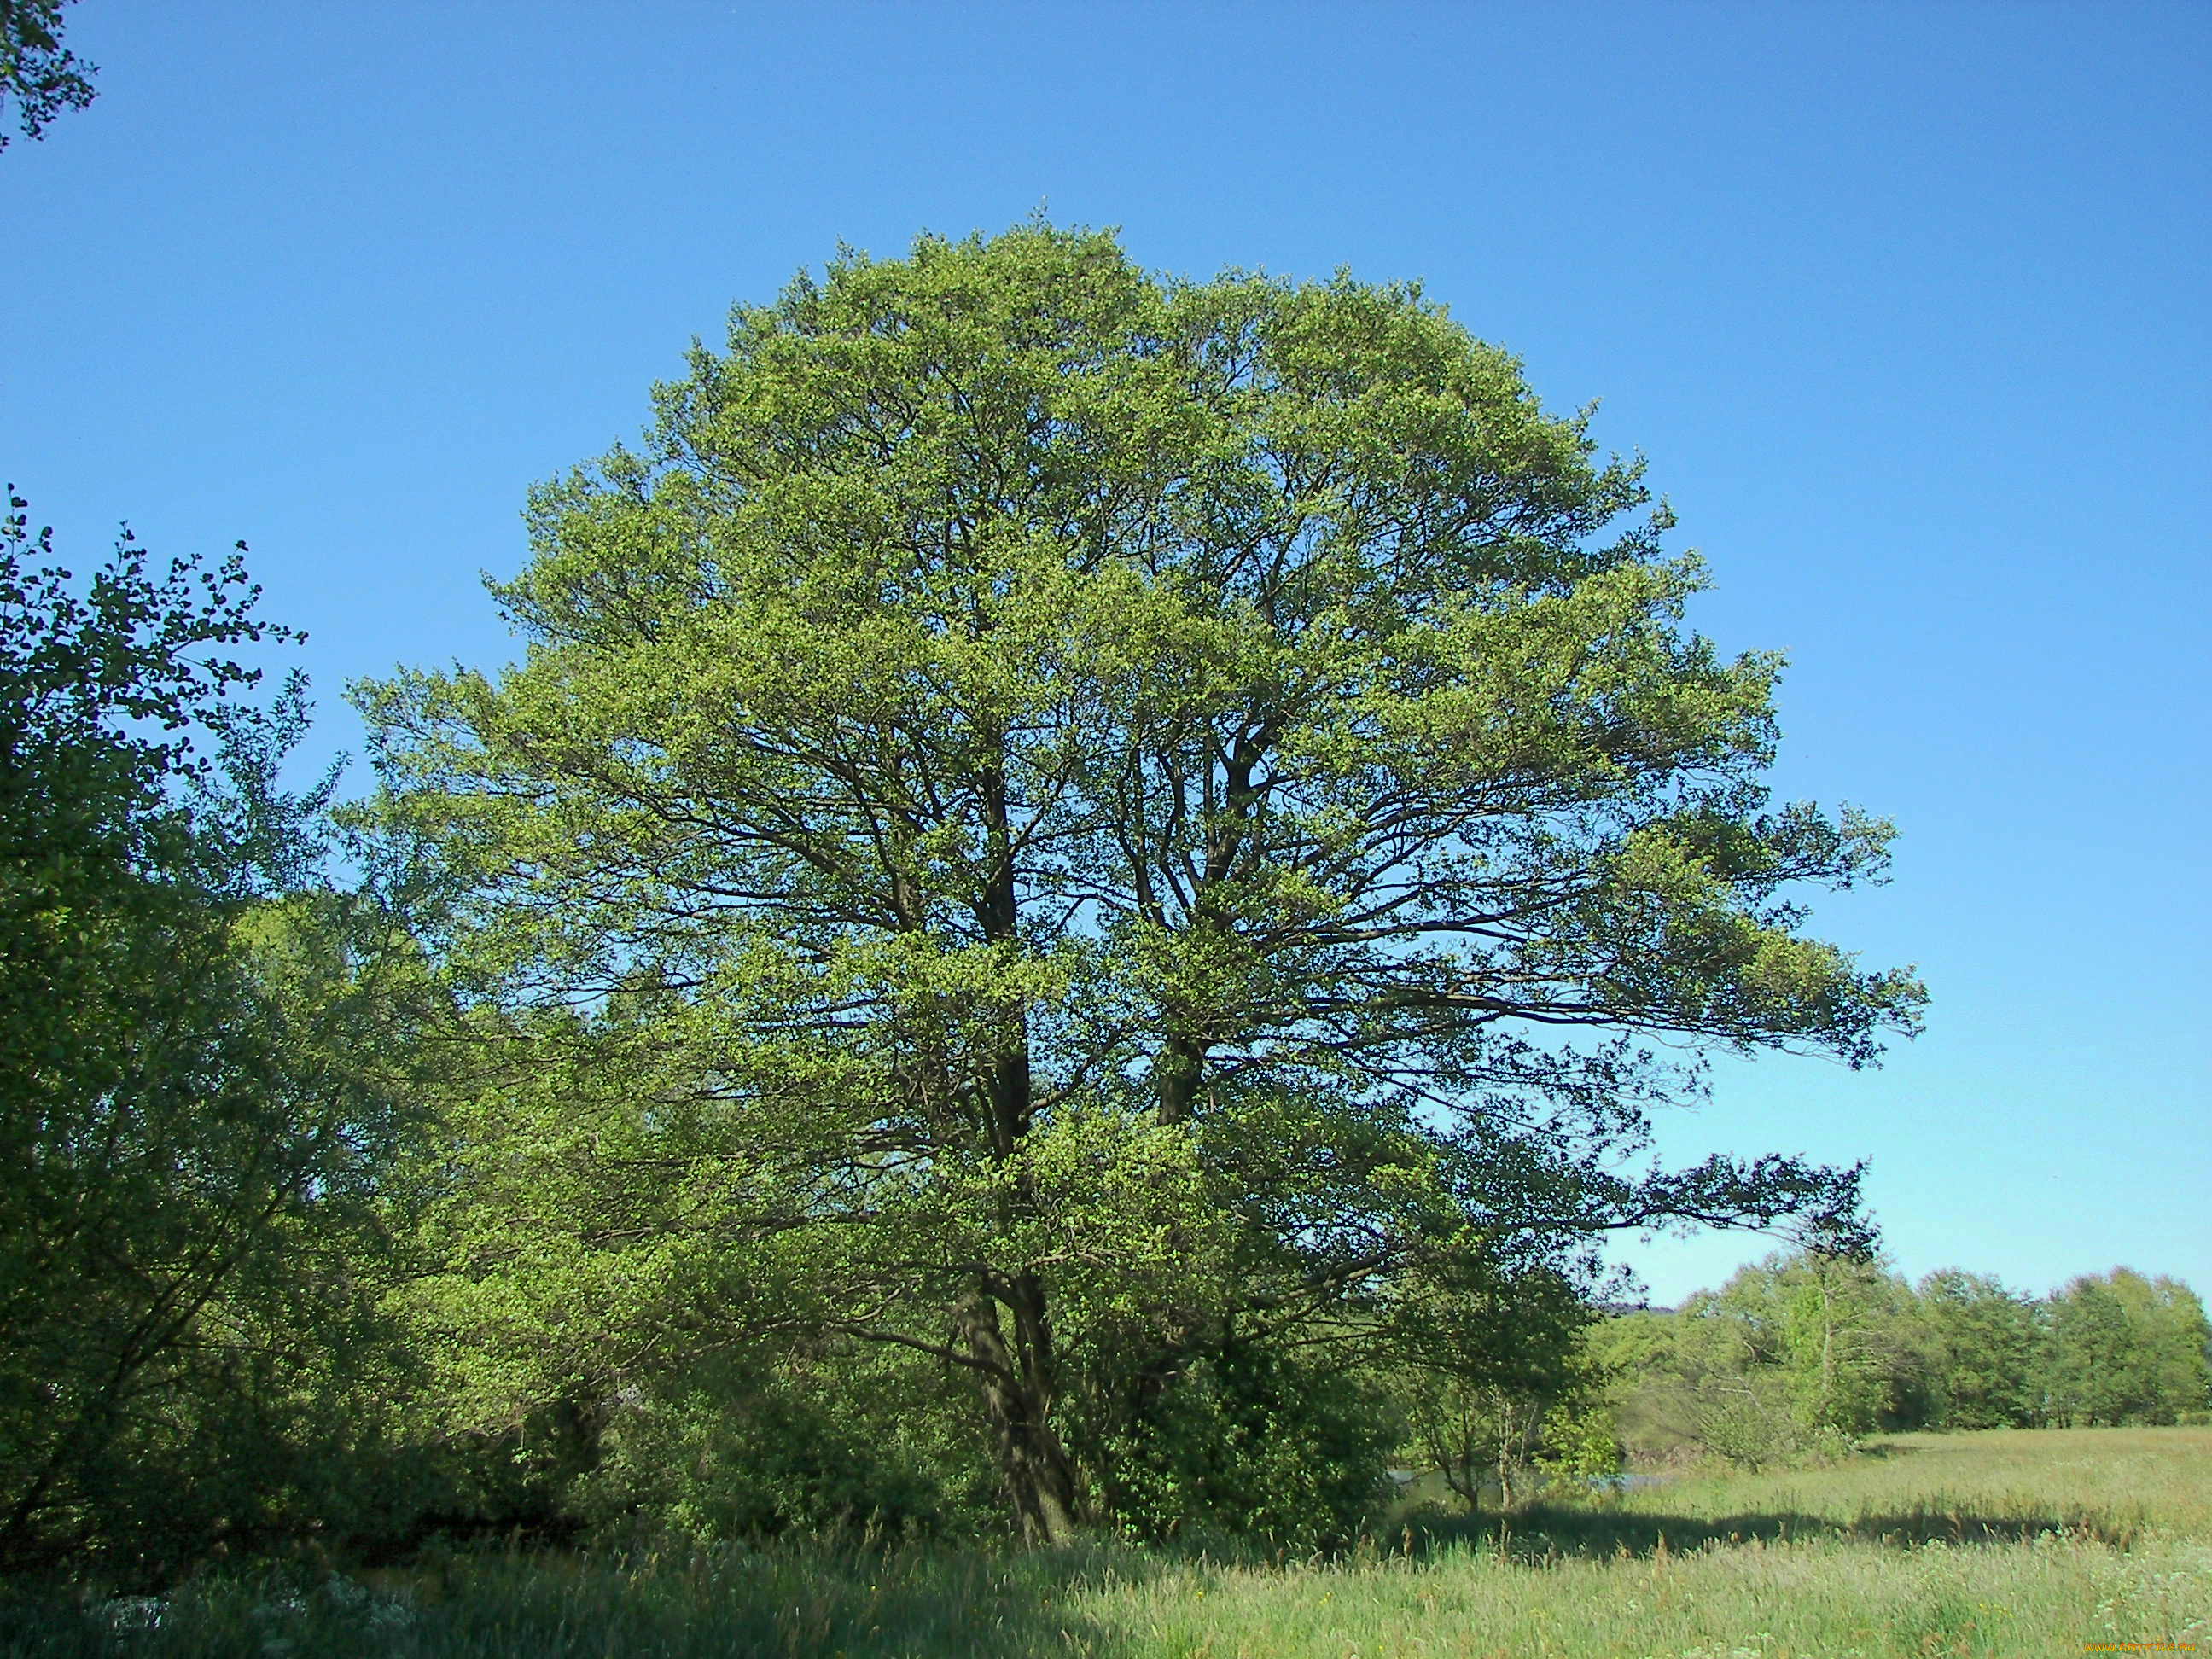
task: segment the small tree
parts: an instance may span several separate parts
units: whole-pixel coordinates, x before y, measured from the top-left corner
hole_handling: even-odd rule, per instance
[[[1402,1315],[1397,1328],[1409,1362],[1410,1422],[1422,1456],[1470,1510],[1479,1508],[1484,1490],[1494,1483],[1502,1505],[1510,1508],[1533,1488],[1541,1461],[1573,1464],[1572,1473],[1587,1474],[1598,1442],[1596,1398],[1602,1378],[1579,1340],[1593,1316],[1574,1285],[1559,1273],[1538,1271],[1475,1285],[1463,1284]]]
[[[1810,1250],[1779,1265],[1775,1288],[1784,1304],[1785,1363],[1791,1375],[1796,1414],[1807,1429],[1855,1438],[1876,1430],[1905,1427],[1921,1417],[1923,1376],[1911,1327],[1911,1293],[1901,1278],[1876,1262]]]
[[[1834,1446],[1875,1430],[1911,1426],[1924,1413],[1924,1365],[1913,1325],[1911,1291],[1877,1260],[1810,1250],[1771,1256],[1740,1270],[1717,1291],[1699,1291],[1673,1314],[1640,1314],[1607,1322],[1592,1346],[1618,1380],[1614,1390],[1624,1423],[1645,1450],[1655,1453],[1686,1443],[1730,1462],[1756,1468]]]

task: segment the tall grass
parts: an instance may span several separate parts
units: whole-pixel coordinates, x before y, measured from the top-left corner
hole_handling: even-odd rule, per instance
[[[1601,1504],[1532,1510],[1502,1523],[1408,1525],[1337,1562],[1238,1563],[1103,1546],[1054,1552],[731,1550],[629,1557],[460,1555],[384,1575],[315,1579],[281,1571],[204,1582],[163,1601],[0,1608],[0,1656],[399,1659],[736,1658],[977,1659],[1413,1659],[1413,1656],[1619,1656],[1620,1659],[1779,1659],[2080,1653],[2087,1644],[2180,1642],[2212,1653],[2212,1431],[2172,1429],[1905,1437],[1832,1468],[1684,1480]]]
[[[1755,1475],[1687,1480],[1631,1494],[1626,1508],[1713,1517],[1757,1510],[1792,1513],[1862,1528],[1884,1516],[1978,1516],[1994,1521],[2053,1522],[2115,1536],[2141,1527],[2212,1538],[2212,1427],[2138,1430],[2106,1429],[1902,1435],[1874,1443],[1865,1455],[1832,1466]]]

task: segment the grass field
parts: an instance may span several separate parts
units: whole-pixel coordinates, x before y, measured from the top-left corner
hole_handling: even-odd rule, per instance
[[[789,1550],[652,1555],[620,1565],[580,1557],[471,1557],[355,1580],[214,1583],[164,1603],[112,1603],[78,1614],[0,1609],[0,1655],[412,1659],[707,1659],[707,1656],[845,1656],[847,1659],[1070,1658],[1410,1659],[1413,1656],[1621,1656],[1625,1659],[1811,1659],[1811,1656],[2053,1655],[2100,1644],[2169,1644],[2212,1653],[2212,1430],[2179,1428],[1901,1437],[1833,1468],[1672,1482],[1599,1504],[1528,1511],[1507,1525],[1413,1524],[1339,1562],[1237,1564],[1110,1547],[1031,1553],[939,1550],[867,1555]]]

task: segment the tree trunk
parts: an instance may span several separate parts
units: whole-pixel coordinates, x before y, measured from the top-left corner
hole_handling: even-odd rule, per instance
[[[1069,1538],[1075,1526],[1078,1487],[1073,1461],[1050,1423],[1055,1370],[1043,1283],[1035,1270],[1025,1266],[1013,1274],[989,1273],[972,1291],[957,1312],[960,1340],[978,1366],[987,1408],[996,1437],[1008,1499],[1022,1536],[1031,1543],[1051,1543]],[[988,870],[975,909],[981,932],[994,944],[1019,947],[1020,890],[1014,856],[1001,734],[994,759],[977,778],[988,852]],[[1011,1009],[1000,1045],[985,1066],[983,1113],[994,1156],[1002,1161],[1016,1157],[1033,1125],[1033,1079],[1025,1012]],[[1026,1174],[1020,1172],[1000,1220],[1010,1229],[1018,1212],[1033,1212],[1036,1201]],[[1002,1305],[1011,1317],[1011,1338],[999,1311]]]
[[[1185,1122],[1191,1118],[1201,1079],[1205,1050],[1200,1044],[1182,1036],[1171,1036],[1164,1042],[1158,1065],[1160,1121],[1170,1124]]]
[[[1024,1540],[1044,1545],[1066,1540],[1074,1530],[1079,1505],[1073,1461],[1051,1425],[1050,1359],[1042,1286],[1026,1272],[994,1293],[979,1288],[963,1303],[957,1316],[963,1343],[981,1368],[985,1406],[995,1434],[1008,1499]],[[1003,1299],[1012,1319],[1017,1339],[1010,1345],[998,1310]]]

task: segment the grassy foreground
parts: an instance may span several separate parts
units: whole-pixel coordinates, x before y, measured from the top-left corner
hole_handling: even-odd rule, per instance
[[[111,1602],[75,1615],[0,1609],[0,1655],[420,1659],[746,1656],[1020,1659],[1042,1656],[1382,1659],[1416,1656],[1621,1656],[1623,1659],[1808,1659],[1812,1656],[2081,1653],[2088,1644],[2166,1644],[2212,1653],[2212,1429],[1904,1436],[1841,1468],[1670,1483],[1604,1504],[1528,1512],[1507,1527],[1409,1528],[1341,1562],[1244,1565],[1109,1548],[1023,1554],[935,1550],[868,1556],[790,1550],[648,1556],[621,1565],[576,1557],[473,1557],[356,1580],[214,1583],[163,1602]]]

